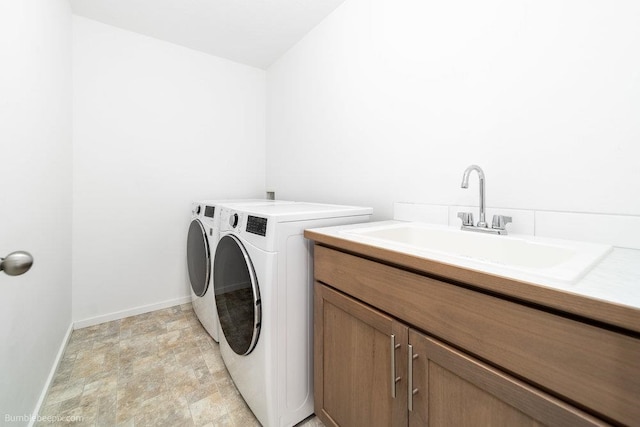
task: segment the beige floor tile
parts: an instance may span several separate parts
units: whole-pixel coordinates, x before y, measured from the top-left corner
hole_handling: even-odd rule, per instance
[[[134,418],[135,426],[148,426],[152,427],[159,426],[193,426],[194,424],[188,405],[174,398],[171,394],[164,393],[147,400],[141,405],[140,412]]]
[[[92,349],[94,351],[108,351],[118,347],[120,339],[120,333],[99,338],[95,340]]]
[[[233,422],[233,426],[252,427],[260,427],[261,425],[247,406],[239,407],[235,409],[230,411],[230,416]]]
[[[77,329],[73,334],[73,339],[82,341],[87,340],[91,340],[103,334],[104,327],[102,323],[98,325],[95,325],[80,329]]]
[[[190,303],[73,331],[40,413],[41,416],[59,417],[57,422],[38,422],[36,426],[95,426],[99,427],[184,426],[222,426],[247,427],[260,425],[242,398],[226,370],[218,346],[200,324]],[[321,427],[322,423],[314,417],[301,424],[307,427]]]
[[[118,380],[115,372],[110,372],[109,375],[102,378],[89,383],[85,384],[83,392],[83,396],[89,396],[94,395],[98,398],[110,396],[115,396],[117,392],[117,388]]]
[[[215,425],[219,425],[222,418],[228,414],[226,407],[222,398],[219,392],[216,392],[196,402],[189,405],[193,420],[196,426],[201,426],[210,422]]]
[[[76,331],[73,332],[66,349],[66,355],[71,357],[78,353],[78,351],[87,350],[91,350],[95,342],[91,339],[81,339],[74,336]]]
[[[117,400],[115,394],[113,395],[106,396],[99,401],[98,407],[98,411],[96,417],[96,427],[111,427],[116,425],[117,415]]]
[[[84,388],[84,378],[79,380],[69,381],[65,383],[61,383],[51,388],[51,389],[47,398],[47,404],[51,404],[60,403],[65,401],[76,397],[81,396]]]
[[[324,425],[317,417],[313,416],[312,416],[300,423],[298,427],[324,427]]]
[[[192,368],[180,368],[170,367],[170,369],[165,371],[165,380],[167,387],[175,398],[184,398],[188,404],[193,403],[214,392],[218,389],[207,390],[202,388],[200,383]],[[204,396],[200,396],[204,392]]]
[[[183,329],[188,328],[192,327],[191,326],[190,322],[184,317],[183,317],[176,320],[172,321],[166,323],[166,327],[167,331],[171,331]]]
[[[183,343],[192,341],[194,338],[194,336],[190,329],[177,329],[179,330],[174,330],[158,335],[157,338],[158,345],[160,350],[166,350],[173,349],[177,347],[181,347]]]
[[[53,424],[48,417],[54,417],[59,415],[61,411],[60,410],[60,404],[45,404],[48,402],[44,402],[39,414],[40,419],[35,421],[34,426],[36,427],[49,426],[49,427]]]
[[[106,356],[105,352],[95,352],[92,350],[83,350],[78,353],[72,372],[71,377],[76,379],[80,379],[93,376],[104,371],[105,357]]]
[[[136,360],[157,354],[159,349],[157,342],[156,334],[151,333],[146,333],[126,339],[120,341],[119,346],[119,357],[121,366],[131,364]]]
[[[179,306],[171,307],[151,312],[149,318],[156,319],[166,322],[174,321],[184,316],[182,311]]]
[[[176,363],[181,366],[207,366],[199,348],[196,344],[195,347],[191,347],[187,349],[180,348],[174,349],[174,355],[176,359]]]
[[[155,397],[168,390],[164,380],[164,372],[162,367],[158,367],[134,376],[124,384],[118,383],[117,394],[117,422],[122,422],[127,420],[140,414],[143,403],[147,400]]]
[[[210,425],[216,427],[236,427],[236,425],[233,421],[233,418],[228,414],[226,414],[211,422],[206,424],[206,425]]]
[[[159,319],[151,318],[135,322],[125,325],[121,325],[121,333],[126,335],[129,337],[134,337],[138,335],[153,334],[158,334],[166,332],[166,323]]]
[[[131,364],[133,368],[133,375],[135,376],[143,374],[148,371],[154,369],[163,368],[165,363],[165,355],[161,356],[157,353],[142,357],[131,360]]]

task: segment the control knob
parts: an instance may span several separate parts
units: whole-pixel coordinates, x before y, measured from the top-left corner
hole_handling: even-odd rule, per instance
[[[238,222],[239,218],[237,213],[233,213],[229,218],[229,223],[232,228],[235,228],[238,224]]]

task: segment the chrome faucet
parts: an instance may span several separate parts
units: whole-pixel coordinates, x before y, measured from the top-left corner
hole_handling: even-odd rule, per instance
[[[508,216],[498,215],[494,215],[491,228],[488,227],[485,216],[485,176],[483,171],[478,165],[471,165],[464,171],[461,188],[468,188],[468,184],[470,173],[475,170],[478,174],[479,178],[479,192],[480,196],[479,207],[479,221],[475,226],[473,223],[473,214],[470,212],[459,212],[458,216],[462,221],[461,230],[475,231],[503,235],[507,234],[506,224],[512,222],[512,218]]]
[[[465,189],[468,188],[468,184],[470,173],[475,170],[478,174],[479,178],[479,195],[480,193],[479,216],[480,214],[479,220],[476,226],[486,228],[487,224],[485,220],[485,176],[483,170],[479,166],[475,165],[468,166],[464,172],[462,180],[461,187]]]

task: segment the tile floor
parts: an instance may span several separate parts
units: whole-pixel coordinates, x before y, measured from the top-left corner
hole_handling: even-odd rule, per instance
[[[65,425],[86,426],[230,426],[244,427],[260,425],[238,392],[224,365],[218,347],[200,324],[189,303],[157,311],[73,331],[64,355],[40,412],[39,426]],[[313,417],[300,424],[306,427],[324,426],[317,418]]]

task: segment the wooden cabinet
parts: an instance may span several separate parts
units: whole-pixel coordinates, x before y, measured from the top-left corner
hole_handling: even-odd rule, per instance
[[[327,291],[316,291],[315,314],[315,354],[316,410],[321,419],[330,420],[332,412],[323,402],[328,393],[322,387],[335,387],[325,379],[324,346],[344,333],[344,328],[334,323],[325,331],[324,307],[326,296],[332,291],[354,303],[361,312],[371,311],[385,318],[391,326],[377,328],[379,345],[383,345],[383,336],[401,325],[424,334],[449,351],[450,359],[468,358],[494,382],[501,378],[495,390],[508,389],[511,383],[515,390],[504,397],[485,387],[487,380],[476,384],[455,365],[445,364],[442,358],[430,362],[428,369],[422,366],[425,359],[420,354],[412,366],[417,373],[422,369],[441,373],[449,371],[471,384],[544,424],[553,425],[597,425],[606,422],[619,425],[640,426],[640,339],[637,333],[505,297],[457,282],[431,276],[326,247],[316,245],[314,253],[314,275],[319,287]],[[395,352],[396,362],[406,365],[408,345],[419,347],[417,340],[397,341],[401,347]],[[398,391],[408,387],[405,370],[398,364]],[[329,425],[358,426],[362,418],[346,419],[342,422],[335,418]],[[372,407],[378,405],[397,407],[380,396],[377,401],[368,403]],[[460,403],[466,411],[480,398],[476,396]],[[432,393],[415,393],[416,408],[421,408],[421,400]],[[436,425],[442,422],[431,410],[426,418]],[[399,415],[394,415],[394,421],[383,425],[405,425]],[[352,304],[342,303],[344,313],[353,314]],[[391,374],[388,369],[379,381],[388,381],[389,391]],[[352,388],[349,395],[353,400],[362,392]],[[352,358],[362,357],[356,344]],[[426,407],[437,407],[437,401],[427,401]],[[333,306],[340,306],[335,295],[331,299]],[[509,401],[511,395],[521,396],[521,400]],[[440,386],[427,383],[427,388],[434,387],[439,390]],[[431,350],[426,357],[433,358]],[[342,360],[340,366],[349,366]],[[412,412],[408,419],[416,418]],[[385,365],[390,356],[380,366]]]
[[[316,413],[328,425],[347,427],[376,425],[393,426],[506,425],[544,425],[561,426],[621,424],[640,426],[640,341],[637,336],[558,313],[486,293],[457,282],[452,283],[318,245],[315,250],[314,367]],[[396,344],[391,352],[393,334]]]
[[[383,313],[316,281],[315,288],[315,407],[317,416],[328,426],[510,426],[584,426],[605,425],[598,420],[538,390],[435,339],[417,331]]]
[[[406,359],[402,357],[401,346],[391,351],[391,336],[395,337],[396,343],[407,343],[408,327],[379,312],[318,283],[315,288],[315,317],[314,324],[315,356],[314,365],[315,391],[314,395],[316,412],[322,414],[321,418],[327,425],[342,426],[379,426],[406,425],[407,420],[406,405],[406,388],[391,379],[395,377],[395,370],[406,371]]]
[[[593,426],[606,424],[573,407],[468,355],[414,330],[409,331],[409,358],[414,360],[409,379],[414,394],[409,415],[409,425],[413,427],[426,426]]]

